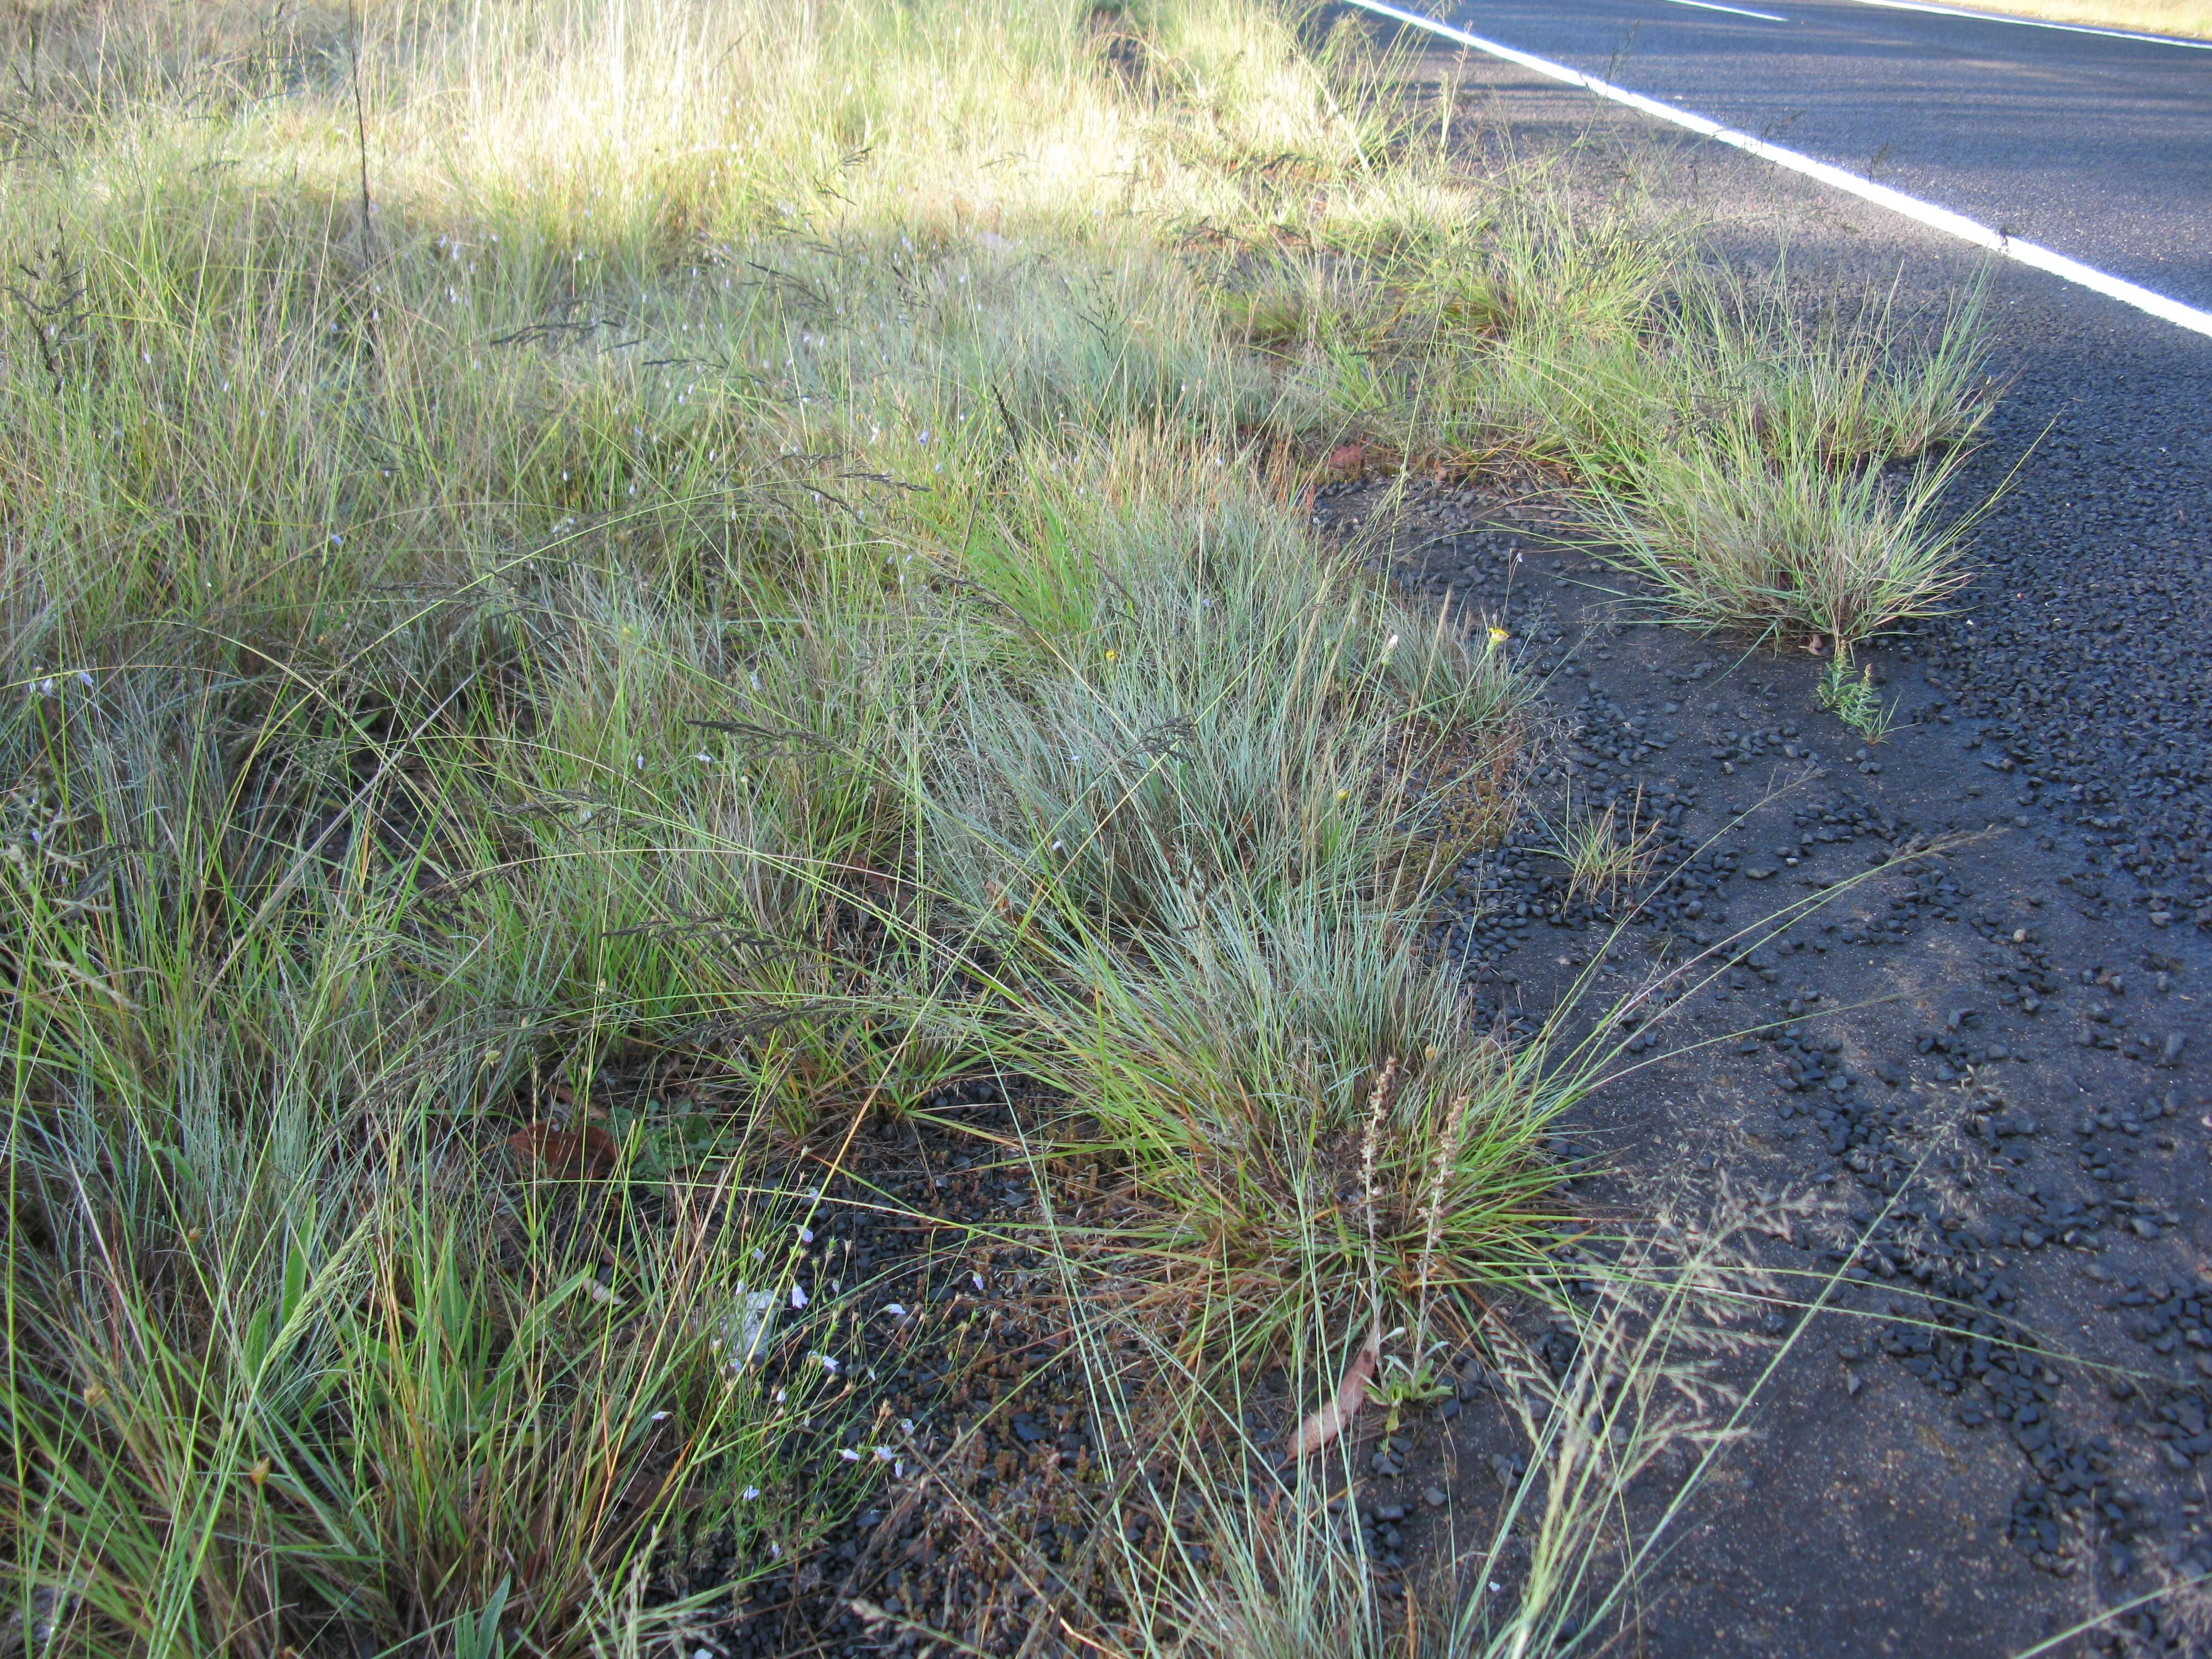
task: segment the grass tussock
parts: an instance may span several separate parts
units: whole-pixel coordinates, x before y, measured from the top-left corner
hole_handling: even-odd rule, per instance
[[[1920,357],[1729,301],[1632,197],[1592,203],[1547,164],[1477,173],[1349,33],[1306,39],[1261,6],[764,5],[652,0],[186,7],[63,2],[8,17],[0,373],[0,969],[6,973],[5,1616],[56,1653],[639,1650],[686,1617],[660,1567],[709,1533],[755,1576],[800,1556],[869,1477],[825,1450],[855,1400],[804,1364],[834,1297],[800,1314],[784,1194],[755,1188],[769,1160],[979,1073],[1036,1085],[1042,1153],[1093,1167],[1110,1201],[1068,1260],[1110,1260],[1179,1364],[1208,1379],[1357,1322],[1427,1330],[1477,1289],[1539,1271],[1558,1211],[1540,1130],[1595,1074],[1582,1059],[1475,1030],[1455,977],[1413,944],[1442,881],[1512,820],[1526,689],[1483,619],[1417,611],[1350,551],[1315,545],[1298,506],[1304,463],[1349,438],[1454,467],[1510,450],[1559,461],[1653,544],[1656,572],[1765,533],[1689,511],[1671,421],[1771,520],[1796,511],[1898,550],[1936,533],[1937,469],[1899,494],[1881,471],[1972,430],[1967,336]],[[1840,639],[1925,602],[1951,544],[1818,611],[1829,538],[1784,576],[1752,561],[1729,580]],[[1705,414],[1725,374],[1767,378],[1763,428]],[[708,1121],[670,1103],[700,1073],[738,1106]],[[731,1320],[764,1297],[785,1314],[769,1332]],[[1420,1389],[1423,1340],[1388,1357]]]
[[[1218,279],[1240,297],[1229,319],[1234,331],[1294,365],[1290,383],[1335,409],[1370,443],[1421,465],[1507,457],[1549,465],[1569,486],[1589,550],[1648,580],[1663,613],[1694,624],[1844,647],[1936,610],[1964,582],[1963,543],[1979,514],[1955,503],[1957,472],[1990,408],[1978,293],[1968,293],[1937,318],[1904,318],[1884,294],[1825,297],[1782,268],[1754,284],[1698,258],[1694,228],[1663,213],[1632,185],[1604,191],[1559,167],[1513,170],[1480,201],[1455,190],[1443,155],[1425,167],[1409,162],[1314,228],[1325,245],[1257,255],[1238,243]]]
[[[1795,291],[1785,272],[1760,291],[1697,265],[1662,282],[1655,270],[1632,303],[1628,326],[1546,341],[1525,353],[1509,347],[1481,420],[1503,426],[1521,451],[1556,461],[1581,483],[1585,546],[1646,580],[1664,613],[1690,623],[1844,649],[1936,610],[1965,582],[1964,543],[1982,510],[1959,511],[1954,480],[1989,408],[1977,296],[1970,294],[1942,319],[1908,328],[1879,295],[1844,306]]]
[[[1746,1229],[1784,1224],[1808,1208],[1802,1200],[1749,1205],[1723,1185],[1692,1218],[1680,1210],[1563,1255],[1548,1277],[1547,1331],[1538,1340],[1496,1316],[1481,1334],[1485,1360],[1451,1343],[1459,1360],[1422,1393],[1380,1387],[1369,1407],[1395,1430],[1400,1408],[1456,1391],[1501,1416],[1511,1437],[1491,1462],[1496,1485],[1458,1482],[1443,1546],[1425,1574],[1387,1595],[1376,1586],[1383,1521],[1360,1514],[1354,1453],[1340,1440],[1291,1467],[1276,1467],[1249,1426],[1333,1388],[1345,1353],[1336,1334],[1315,1326],[1291,1333],[1282,1382],[1217,1391],[1204,1374],[1184,1371],[1176,1410],[1146,1419],[1120,1382],[1127,1349],[1144,1349],[1163,1367],[1177,1364],[1156,1331],[1119,1310],[1090,1310],[1077,1320],[1091,1386],[1127,1446],[1105,1536],[1120,1557],[1115,1583],[1127,1589],[1116,1651],[1290,1659],[1349,1653],[1367,1659],[1504,1659],[1521,1654],[1606,1649],[1633,1613],[1703,1480],[1741,1435],[1746,1408],[1796,1340],[1771,1340],[1759,1328],[1765,1310],[1790,1294],[1741,1248]],[[1165,1540],[1140,1519],[1159,1512],[1186,1517]],[[1723,1380],[1729,1369],[1753,1373],[1748,1387]]]

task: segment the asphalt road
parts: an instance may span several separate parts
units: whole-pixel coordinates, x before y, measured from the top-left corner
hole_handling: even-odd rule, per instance
[[[1815,156],[2199,307],[2212,307],[2212,50],[1842,0],[1735,0],[1735,11],[1685,0],[1398,0],[1474,33],[1544,57]]]

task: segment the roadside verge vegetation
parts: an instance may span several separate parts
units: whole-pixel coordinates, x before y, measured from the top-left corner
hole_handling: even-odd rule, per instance
[[[6,1638],[39,1652],[634,1651],[684,1626],[655,1571],[681,1540],[722,1535],[744,1575],[787,1565],[884,1470],[834,1453],[872,1403],[810,1346],[842,1314],[808,1264],[809,1168],[838,1167],[857,1128],[974,1078],[1022,1085],[1035,1151],[1112,1172],[1114,1225],[1052,1240],[1071,1272],[1133,1275],[1164,1370],[1206,1387],[1295,1357],[1301,1387],[1358,1353],[1417,1397],[1432,1338],[1478,1287],[1544,1282],[1565,1215],[1541,1132],[1597,1066],[1474,1027],[1455,972],[1414,945],[1441,883],[1511,824],[1533,736],[1511,644],[1480,617],[1416,608],[1363,555],[1311,536],[1302,492],[1346,448],[1413,468],[1546,465],[1684,616],[1848,643],[1939,600],[1958,580],[1944,458],[1978,419],[1970,313],[1922,336],[1730,289],[1630,185],[1595,191],[1563,160],[1488,163],[1361,43],[1253,4],[708,4],[674,0],[173,6],[87,1],[10,17],[0,229],[9,278],[0,382],[0,963],[6,974]],[[1125,1586],[1115,1640],[1143,1644],[1180,1603]],[[711,1074],[727,1108],[703,1121],[670,1080]]]

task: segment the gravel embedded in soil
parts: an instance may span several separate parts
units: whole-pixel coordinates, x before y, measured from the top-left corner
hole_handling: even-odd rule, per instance
[[[2189,841],[2108,858],[2116,792],[2069,784],[2063,757],[1972,716],[1952,623],[1869,655],[1904,723],[1871,747],[1814,704],[1818,665],[1644,623],[1624,580],[1551,542],[1542,513],[1477,489],[1423,487],[1389,526],[1368,523],[1380,492],[1351,483],[1322,491],[1314,514],[1322,532],[1381,534],[1401,583],[1496,617],[1544,686],[1556,743],[1534,782],[1539,811],[1615,803],[1654,834],[1654,881],[1620,895],[1575,896],[1537,834],[1464,866],[1434,942],[1498,1016],[1531,1026],[1592,961],[1600,1006],[1666,966],[1703,958],[1712,982],[1672,1008],[1662,998],[1629,1051],[1643,1066],[1582,1107],[1559,1143],[1613,1172],[1577,1185],[1590,1202],[1633,1211],[1648,1193],[1726,1173],[1764,1192],[1808,1191],[1824,1200],[1819,1224],[1791,1224],[1765,1254],[1778,1269],[1844,1274],[1843,1290],[1770,1384],[1759,1413],[1768,1431],[1725,1459],[1665,1580],[1655,1587],[1644,1637],[1656,1653],[2009,1653],[2156,1584],[2212,1572],[2212,1529],[2197,1470],[2212,1449],[2212,1098],[2196,1032],[2212,951],[2171,884]],[[2188,1595],[2158,1599],[2072,1644],[2074,1651],[2203,1652],[2205,1610]],[[2194,823],[2205,794],[2150,788],[2168,823]],[[1808,899],[1820,906],[1770,939],[1759,921]],[[1435,1474],[1416,1458],[1383,1487],[1419,1492]],[[1990,684],[2005,671],[1984,641],[1972,679]],[[1778,1510],[1747,1498],[1790,1492]]]
[[[1018,1649],[1046,1606],[1045,1588],[1081,1535],[1092,1494],[1095,1425],[1078,1376],[1065,1361],[1066,1323],[1045,1258],[1019,1241],[1036,1211],[1030,1169],[1001,1152],[1012,1115],[993,1086],[978,1083],[930,1097],[923,1118],[884,1118],[865,1124],[832,1176],[806,1164],[792,1179],[821,1182],[807,1263],[798,1276],[813,1310],[803,1346],[834,1358],[847,1388],[809,1422],[801,1470],[808,1474],[856,1450],[879,1480],[823,1534],[761,1558],[764,1541],[727,1534],[694,1540],[660,1568],[659,1600],[734,1588],[703,1607],[686,1628],[684,1652],[722,1656],[857,1655],[921,1650],[930,1640],[902,1628],[909,1620],[992,1652]]]
[[[689,1540],[658,1563],[655,1599],[708,1598],[684,1628],[682,1651],[690,1656],[866,1655],[957,1649],[982,1654],[1072,1653],[1064,1628],[1109,1632],[1123,1617],[1100,1518],[1111,1510],[1133,1549],[1157,1559],[1163,1548],[1203,1568],[1207,1547],[1188,1508],[1164,1513],[1156,1494],[1174,1492],[1173,1462],[1102,1411],[1097,1382],[1073,1357],[1066,1285],[1052,1257],[1026,1243],[1039,1218],[1040,1177],[1062,1226],[1098,1219],[1101,1171],[1079,1158],[1040,1167],[1022,1155],[1017,1126],[1039,1103],[980,1081],[924,1099],[914,1115],[870,1120],[824,1178],[826,1151],[767,1179],[784,1189],[821,1194],[799,1280],[809,1300],[805,1322],[787,1323],[781,1364],[835,1358],[842,1386],[800,1429],[802,1479],[855,1453],[874,1481],[827,1527],[763,1557],[773,1540],[732,1532]],[[1248,1389],[1255,1432],[1275,1438],[1290,1408],[1267,1378]],[[1093,1277],[1083,1291],[1100,1309],[1110,1305],[1115,1287]],[[1133,1401],[1142,1401],[1142,1361],[1127,1354]]]

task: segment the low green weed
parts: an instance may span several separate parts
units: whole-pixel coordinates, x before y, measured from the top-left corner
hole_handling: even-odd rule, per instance
[[[1838,657],[1829,660],[1816,691],[1816,701],[1869,743],[1879,743],[1887,735],[1894,719],[1894,709],[1885,705],[1875,685],[1871,666],[1863,667],[1855,675],[1847,659]]]

